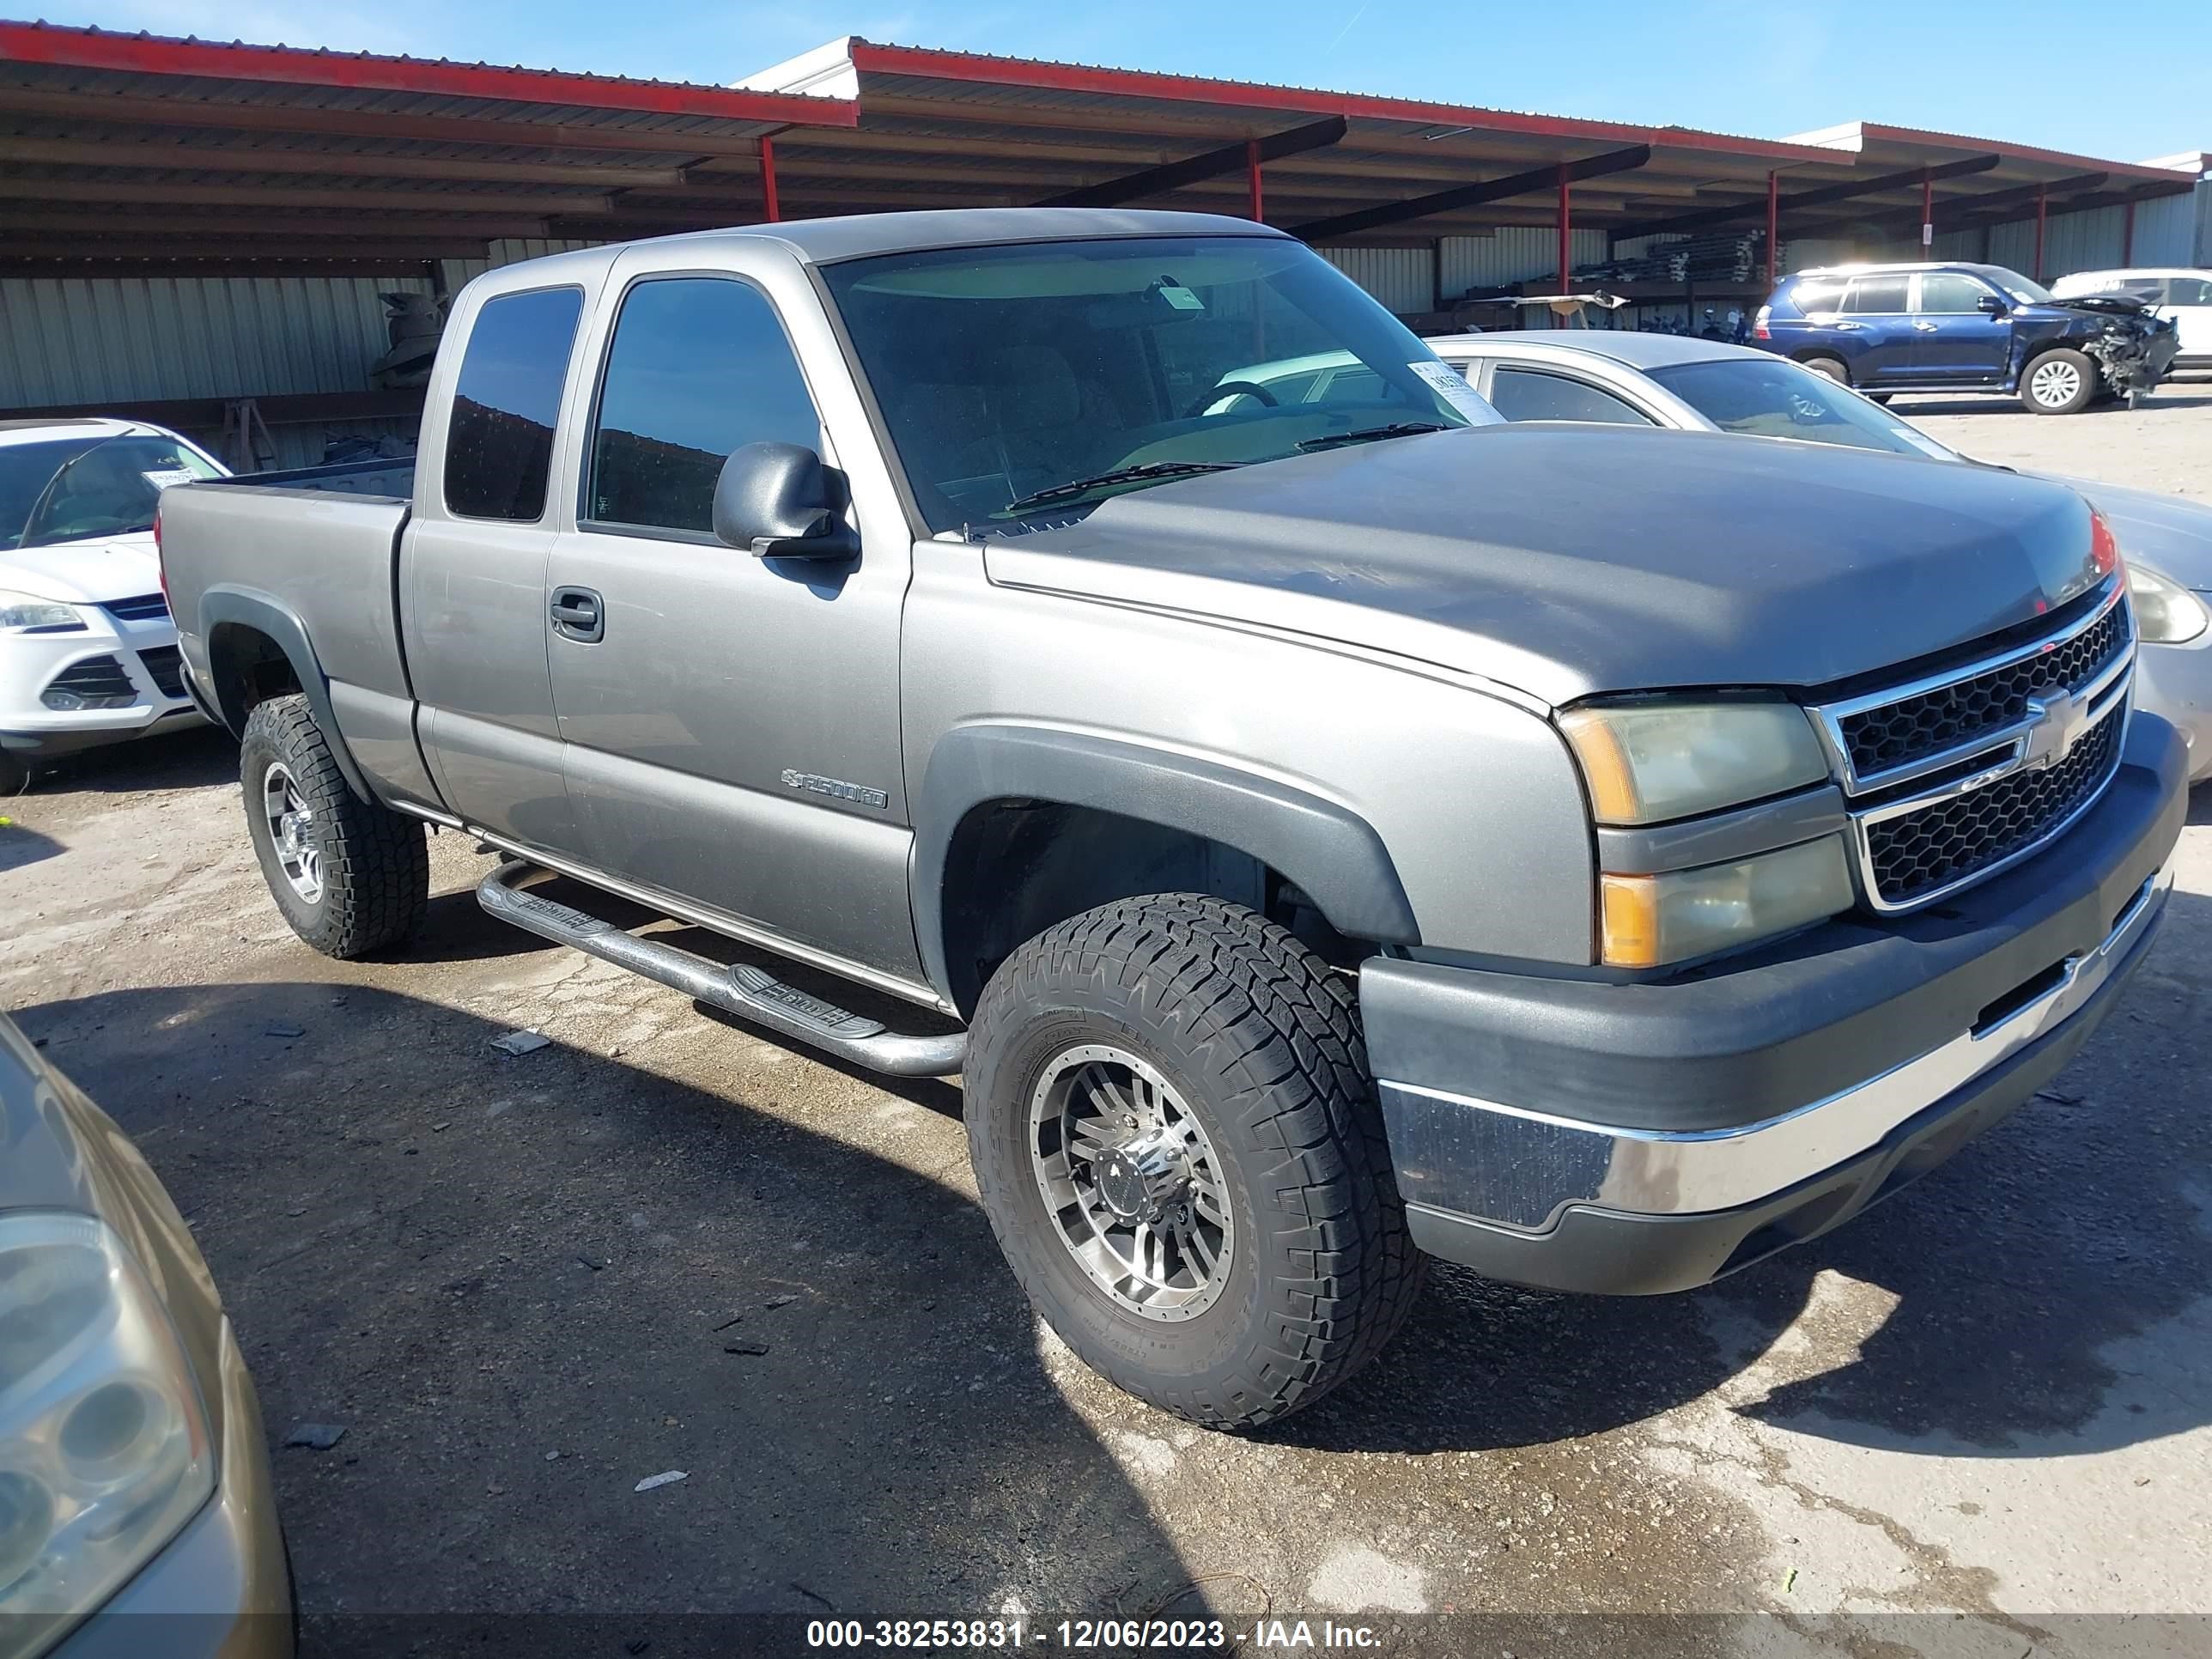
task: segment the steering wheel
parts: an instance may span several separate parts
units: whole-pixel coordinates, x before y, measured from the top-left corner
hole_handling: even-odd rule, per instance
[[[1249,380],[1230,380],[1218,383],[1187,411],[1184,418],[1195,418],[1202,416],[1216,404],[1237,395],[1247,395],[1255,398],[1264,405],[1270,408],[1279,407],[1279,399],[1264,386]]]

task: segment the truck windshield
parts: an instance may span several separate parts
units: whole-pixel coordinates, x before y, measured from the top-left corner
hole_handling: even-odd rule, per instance
[[[23,549],[150,530],[161,489],[171,484],[218,477],[218,470],[193,450],[173,439],[153,434],[115,434],[0,446],[0,549]]]
[[[883,256],[834,264],[823,271],[924,516],[933,532],[1067,518],[1116,493],[1322,448],[1498,421],[1496,412],[1380,305],[1304,246],[1277,238],[1230,235],[978,246]]]
[[[2045,286],[2008,268],[1990,266],[1982,272],[2018,302],[2025,304],[2039,304],[2050,302],[2054,296]]]
[[[1735,434],[1795,439],[1954,459],[1953,453],[1880,405],[1794,362],[1763,355],[1747,356],[1668,365],[1645,371],[1653,380],[1723,430]]]

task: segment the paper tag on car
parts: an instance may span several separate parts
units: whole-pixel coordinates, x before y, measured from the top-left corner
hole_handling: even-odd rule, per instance
[[[1494,423],[1502,418],[1470,386],[1461,374],[1442,362],[1433,360],[1412,362],[1407,366],[1456,410],[1477,423]]]
[[[142,473],[142,477],[157,490],[195,482],[198,476],[188,469],[173,469],[149,471]]]
[[[1202,311],[1206,308],[1203,301],[1191,290],[1182,285],[1163,282],[1158,285],[1156,291],[1174,308],[1182,311]]]

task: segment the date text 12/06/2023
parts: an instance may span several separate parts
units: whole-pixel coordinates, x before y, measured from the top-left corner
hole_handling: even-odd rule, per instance
[[[1219,1620],[1115,1619],[1063,1620],[1044,1625],[1002,1617],[991,1620],[811,1620],[806,1627],[807,1646],[816,1649],[883,1649],[932,1651],[1012,1652],[1039,1648],[1048,1651],[1202,1651],[1231,1648],[1373,1650],[1380,1645],[1380,1634],[1367,1626],[1291,1619],[1261,1619],[1247,1626]]]

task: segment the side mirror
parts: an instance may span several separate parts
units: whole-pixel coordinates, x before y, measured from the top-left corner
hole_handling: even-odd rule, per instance
[[[738,448],[724,461],[713,501],[713,528],[720,540],[762,557],[789,557],[830,561],[850,559],[860,550],[858,536],[843,517],[849,499],[842,474],[825,465],[816,451],[799,445],[761,441]]]
[[[1995,318],[2007,315],[2008,307],[2002,299],[1993,295],[1983,295],[1976,302],[1978,310],[1984,314]]]

